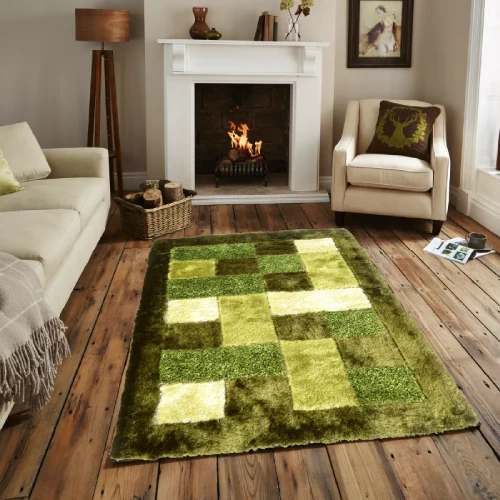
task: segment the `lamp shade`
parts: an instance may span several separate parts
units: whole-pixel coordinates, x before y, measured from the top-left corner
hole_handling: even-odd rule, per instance
[[[75,40],[80,41],[109,42],[130,42],[130,20],[129,11],[125,10],[97,9],[75,9]]]

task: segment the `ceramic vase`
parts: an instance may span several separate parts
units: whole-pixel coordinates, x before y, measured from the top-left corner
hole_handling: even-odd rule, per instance
[[[193,39],[200,39],[204,40],[206,34],[210,29],[205,20],[208,12],[208,8],[204,7],[193,7],[193,12],[195,19],[195,21],[189,31],[190,35]]]

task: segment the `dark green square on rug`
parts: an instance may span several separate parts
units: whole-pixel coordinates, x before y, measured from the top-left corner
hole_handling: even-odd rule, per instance
[[[257,259],[223,259],[216,262],[216,275],[234,275],[255,274],[259,274],[259,267]]]
[[[121,405],[110,455],[114,461],[151,460],[244,452],[252,450],[319,443],[418,436],[468,428],[479,425],[474,412],[426,340],[351,234],[342,229],[218,235],[155,241],[151,252],[132,342]]]
[[[304,272],[299,272],[295,273],[286,273],[268,274],[263,277],[267,291],[282,291],[286,292],[301,291],[313,290],[314,288],[308,274]]]

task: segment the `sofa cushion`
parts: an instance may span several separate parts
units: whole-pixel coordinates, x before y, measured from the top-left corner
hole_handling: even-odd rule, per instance
[[[0,196],[16,192],[22,190],[23,188],[20,184],[15,178],[1,150],[0,151]]]
[[[27,123],[24,122],[16,124],[3,126],[0,127],[0,147],[14,175],[18,181],[22,181],[42,179],[46,178],[51,172],[49,165],[37,140]]]
[[[347,181],[352,185],[356,186],[381,188],[408,191],[425,192],[433,187],[433,173],[432,169],[428,163],[419,159],[404,156],[371,154],[357,155],[352,162],[347,166]]]
[[[31,181],[23,183],[24,190],[6,197],[0,197],[0,212],[27,210],[38,210],[65,209],[74,210],[79,213],[82,227],[84,227],[100,203],[105,200],[109,187],[105,179],[101,178],[62,178]]]
[[[81,227],[79,213],[73,210],[32,210],[28,211],[0,212],[0,226],[2,230],[2,236],[0,240],[0,251],[9,253],[23,260],[34,260],[42,263],[45,279],[48,280],[72,247],[80,233]]]

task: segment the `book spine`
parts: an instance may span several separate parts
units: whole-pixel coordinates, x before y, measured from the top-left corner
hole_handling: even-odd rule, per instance
[[[264,12],[263,14],[264,16],[264,24],[263,37],[263,41],[268,41],[269,39],[269,17],[270,17],[268,12]]]
[[[278,40],[278,23],[277,16],[275,16],[274,24],[273,35],[273,41],[277,42]]]
[[[263,40],[264,20],[264,15],[261,15],[259,18],[257,26],[257,28],[254,39],[256,41],[261,41]]]
[[[275,17],[274,15],[270,15],[269,18],[269,26],[268,39],[269,41],[273,41],[274,35],[273,36],[274,30],[274,25]]]

